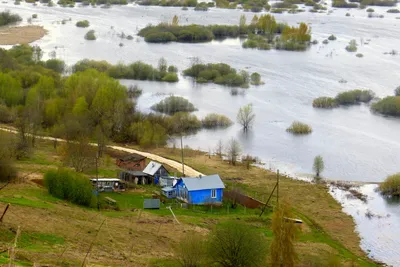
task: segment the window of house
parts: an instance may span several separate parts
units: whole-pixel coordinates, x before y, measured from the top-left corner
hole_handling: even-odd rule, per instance
[[[212,189],[211,192],[211,198],[216,198],[216,189]]]

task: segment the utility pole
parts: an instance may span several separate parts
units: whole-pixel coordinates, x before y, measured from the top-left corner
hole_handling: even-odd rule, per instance
[[[100,210],[99,193],[99,185],[98,168],[98,163],[99,153],[97,153],[96,156],[96,188],[97,202],[97,206],[99,212]]]
[[[181,151],[182,169],[183,177],[185,176],[184,165],[184,158],[183,143],[183,138],[181,133]]]
[[[277,205],[279,208],[279,168],[277,171]]]

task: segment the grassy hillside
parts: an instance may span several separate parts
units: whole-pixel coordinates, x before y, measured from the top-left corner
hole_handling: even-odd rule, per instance
[[[181,208],[177,205],[172,206],[180,223],[176,223],[164,204],[160,210],[142,211],[143,198],[150,197],[156,186],[140,186],[128,192],[102,194],[101,197],[109,196],[118,201],[118,208],[98,211],[94,209],[80,207],[52,197],[42,185],[41,179],[45,171],[62,165],[59,154],[60,147],[54,150],[52,142],[40,140],[30,158],[18,162],[19,182],[8,185],[0,193],[0,210],[4,209],[7,203],[12,203],[0,227],[0,264],[8,261],[7,250],[13,242],[18,225],[22,231],[18,241],[16,257],[17,263],[22,266],[32,266],[36,264],[55,266],[81,266],[90,247],[93,247],[87,257],[88,266],[178,266],[174,259],[174,247],[180,239],[193,232],[206,235],[217,223],[230,220],[238,220],[262,231],[269,241],[273,238],[270,227],[271,209],[260,218],[258,209],[252,210],[239,207],[235,210],[229,209],[225,206],[218,208]],[[329,262],[339,259],[344,266],[374,266],[359,248],[359,238],[354,231],[354,223],[350,217],[341,212],[341,208],[328,193],[323,185],[318,186],[283,178],[280,187],[281,196],[291,202],[298,217],[304,221],[296,246],[299,257],[298,266],[329,266]],[[219,173],[227,185],[240,187],[251,195],[266,199],[275,181],[275,174],[253,167],[249,171],[243,166],[233,167],[217,158],[210,158],[199,152],[186,150],[186,163],[206,174]],[[106,177],[115,176],[119,169],[114,165],[116,153],[109,151],[100,164],[100,176]],[[170,158],[179,158],[178,150],[158,148],[155,152]],[[91,170],[87,172],[88,177],[94,174]]]

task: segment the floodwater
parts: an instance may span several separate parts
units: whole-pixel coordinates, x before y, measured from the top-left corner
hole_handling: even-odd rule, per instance
[[[400,262],[400,255],[398,248],[400,245],[400,232],[397,230],[400,229],[400,215],[398,211],[400,203],[400,199],[388,199],[382,198],[376,190],[377,185],[374,184],[362,185],[358,190],[368,197],[367,203],[363,203],[361,200],[348,197],[349,193],[331,186],[331,193],[335,199],[341,203],[344,211],[352,216],[356,223],[356,231],[360,233],[361,239],[361,247],[370,257],[386,263],[393,266],[399,266]]]
[[[311,100],[320,96],[335,96],[338,92],[360,88],[372,89],[378,97],[392,95],[395,88],[400,85],[400,56],[385,55],[384,53],[396,49],[400,50],[400,21],[395,17],[399,15],[386,13],[387,8],[374,7],[377,14],[384,14],[384,18],[368,18],[366,10],[353,10],[337,9],[331,14],[318,14],[307,12],[296,14],[274,14],[277,20],[294,25],[299,22],[309,23],[312,28],[312,36],[320,42],[304,52],[261,51],[242,48],[240,39],[230,39],[208,43],[194,44],[173,43],[167,44],[149,44],[135,34],[148,24],[171,21],[174,15],[178,15],[181,24],[237,24],[241,14],[245,14],[249,22],[254,14],[237,10],[211,9],[207,12],[185,11],[172,7],[143,7],[132,5],[108,9],[87,7],[66,8],[27,4],[15,6],[12,1],[0,3],[0,10],[4,8],[19,13],[27,25],[27,18],[36,12],[38,19],[33,19],[33,24],[43,25],[50,33],[36,43],[45,51],[45,58],[49,58],[49,53],[55,51],[58,58],[65,60],[70,65],[84,58],[128,63],[139,60],[155,65],[162,56],[181,70],[189,67],[192,57],[198,57],[204,62],[224,62],[239,70],[243,69],[260,73],[265,84],[260,86],[253,86],[236,96],[232,96],[228,87],[211,84],[195,85],[191,79],[180,76],[180,82],[172,84],[144,81],[122,81],[125,85],[138,84],[143,90],[143,95],[139,98],[138,106],[141,111],[150,111],[150,106],[170,94],[186,97],[198,108],[196,115],[202,117],[211,112],[224,114],[234,121],[239,107],[249,103],[253,104],[256,115],[256,120],[252,129],[245,135],[237,124],[223,130],[205,130],[184,138],[185,145],[207,151],[213,150],[220,138],[226,142],[231,138],[237,138],[241,143],[244,153],[259,157],[268,168],[277,169],[295,176],[310,176],[314,157],[319,154],[323,156],[326,168],[323,175],[332,179],[369,182],[382,181],[387,175],[399,172],[400,154],[400,119],[371,114],[368,104],[327,110],[313,109]],[[379,213],[391,214],[388,218],[365,220],[359,206],[353,207],[352,201],[343,200],[340,195],[335,197],[343,204],[345,211],[354,217],[363,242],[362,247],[377,259],[393,265],[400,265],[399,243],[391,232],[399,232],[400,206],[387,204],[380,196],[372,191],[373,199],[367,206]],[[310,124],[313,128],[313,133],[306,136],[294,136],[284,131],[295,119]],[[82,38],[88,29],[77,28],[74,23],[84,19],[89,20],[98,38],[90,43]],[[359,43],[358,53],[363,53],[364,58],[357,58],[354,53],[348,53],[344,48],[352,38]],[[121,40],[117,35],[122,32],[135,36],[134,40]],[[325,45],[321,42],[331,34],[336,35],[338,39]],[[343,78],[348,83],[339,83]],[[71,19],[64,24],[60,21]],[[349,11],[350,17],[344,16]]]

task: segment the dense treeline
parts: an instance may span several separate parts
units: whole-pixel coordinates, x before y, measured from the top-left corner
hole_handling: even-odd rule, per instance
[[[244,15],[240,17],[239,25],[211,25],[207,26],[197,25],[179,25],[176,15],[171,24],[167,23],[161,23],[156,26],[149,25],[139,31],[139,35],[143,37],[146,42],[160,43],[173,42],[186,42],[193,43],[210,41],[214,39],[231,38],[235,38],[241,35],[248,35],[249,39],[243,43],[243,48],[249,48],[268,49],[273,45],[276,49],[289,50],[305,50],[308,46],[311,39],[311,29],[304,23],[300,23],[299,27],[293,27],[286,24],[276,22],[274,17],[268,14],[259,17],[255,16],[252,20],[250,25],[246,25],[246,19]]]
[[[154,81],[176,82],[179,80],[177,74],[176,75],[177,70],[175,66],[168,66],[166,61],[164,59],[160,59],[158,68],[154,68],[154,67],[148,64],[138,61],[127,65],[120,63],[116,65],[113,65],[105,61],[98,61],[85,59],[76,63],[72,68],[73,72],[78,72],[83,71],[89,69],[95,69],[100,72],[104,72],[111,77],[117,79],[149,80]]]
[[[374,97],[376,95],[370,90],[365,90],[355,89],[357,90],[353,90],[342,92],[337,94],[335,98],[327,97],[320,97],[313,100],[313,107],[318,108],[334,108],[339,106],[340,105],[352,105],[362,103],[367,103],[371,101]]]
[[[183,71],[184,75],[192,77],[196,79],[196,82],[201,83],[213,82],[213,83],[235,87],[249,87],[250,77],[247,71],[241,70],[238,74],[235,69],[226,64],[222,63],[212,64],[207,64],[195,63],[189,68]]]
[[[7,11],[0,12],[0,26],[3,26],[15,23],[22,21],[22,18],[17,14],[10,13],[10,11],[6,10]]]
[[[190,111],[173,107],[174,111],[172,116],[156,114],[143,114],[135,110],[135,102],[131,99],[139,96],[142,91],[138,88],[127,88],[107,74],[113,74],[116,67],[101,61],[83,61],[76,64],[73,69],[73,74],[67,77],[61,77],[60,72],[65,64],[61,61],[56,59],[44,62],[40,60],[42,53],[39,47],[32,47],[25,45],[20,45],[7,50],[0,49],[0,120],[4,123],[12,123],[20,132],[16,145],[22,157],[29,152],[29,147],[35,147],[35,137],[41,132],[71,141],[63,149],[63,160],[65,164],[80,172],[85,171],[88,165],[93,166],[91,160],[96,152],[91,150],[88,142],[95,142],[99,145],[97,153],[101,154],[104,147],[108,140],[127,143],[132,142],[145,146],[151,146],[164,145],[170,135],[195,132],[203,127],[202,122],[195,116],[183,111]],[[157,70],[141,62],[132,64],[132,77],[139,79],[154,79],[160,73],[175,74],[176,68],[167,65],[165,60],[161,59]]]

